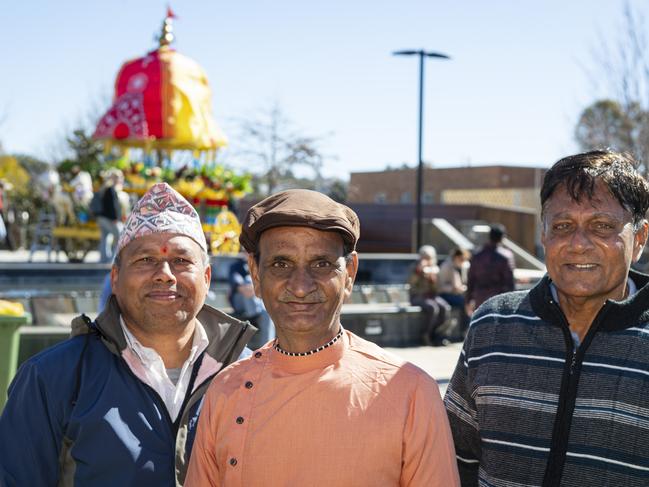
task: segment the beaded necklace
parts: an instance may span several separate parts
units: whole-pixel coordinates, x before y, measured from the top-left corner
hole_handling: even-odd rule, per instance
[[[275,343],[274,348],[276,351],[287,356],[300,357],[312,355],[325,349],[331,346],[341,338],[343,334],[343,328],[341,327],[337,335],[328,342],[328,343],[306,352],[291,352],[284,350],[280,348],[277,342]]]

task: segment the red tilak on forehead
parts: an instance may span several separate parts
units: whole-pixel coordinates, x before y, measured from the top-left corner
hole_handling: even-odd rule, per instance
[[[166,254],[168,250],[166,246],[163,246],[161,249],[162,253],[165,254]]]

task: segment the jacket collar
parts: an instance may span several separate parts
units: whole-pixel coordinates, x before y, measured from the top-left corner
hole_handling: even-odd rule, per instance
[[[605,331],[611,331],[622,330],[649,320],[649,276],[630,269],[629,276],[638,288],[637,292],[620,301],[606,300],[608,311],[599,329]],[[552,322],[556,321],[556,311],[559,303],[554,304],[554,299],[550,288],[551,278],[546,274],[539,283],[530,290],[530,299],[532,307],[536,314],[546,321]]]

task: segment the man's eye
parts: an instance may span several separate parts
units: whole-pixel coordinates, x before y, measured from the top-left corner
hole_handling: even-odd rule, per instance
[[[332,263],[328,261],[324,260],[319,261],[315,262],[314,267],[319,269],[328,268],[332,266]]]
[[[282,261],[274,261],[271,265],[271,267],[278,268],[287,268],[288,266],[286,262]]]
[[[147,256],[137,259],[136,263],[137,262],[142,263],[154,263],[155,261],[155,259],[151,257]]]
[[[175,259],[174,258],[174,262],[179,265],[187,265],[191,263],[192,262],[188,259],[182,258],[183,257],[179,257]]]
[[[611,230],[615,228],[616,227],[612,224],[607,222],[596,222],[595,224],[595,228],[599,230]]]
[[[570,224],[566,222],[560,222],[552,225],[552,229],[555,231],[560,232],[568,230],[570,228]]]

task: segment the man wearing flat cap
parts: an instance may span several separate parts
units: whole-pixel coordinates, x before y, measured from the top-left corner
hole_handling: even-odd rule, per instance
[[[217,377],[206,394],[187,479],[186,486],[279,486],[298,485],[321,486],[458,486],[455,455],[437,384],[423,371],[343,329],[340,320],[341,305],[351,293],[358,262],[355,246],[359,235],[359,220],[352,210],[319,193],[306,190],[289,190],[270,196],[250,209],[243,223],[241,242],[249,254],[249,265],[256,292],[262,299],[276,327],[277,338],[254,352],[252,356],[230,366]]]
[[[118,243],[116,258],[111,271],[112,296],[105,310],[92,322],[84,314],[74,320],[70,339],[28,360],[20,369],[9,390],[9,397],[0,422],[0,486],[155,486],[183,484],[203,395],[215,374],[239,357],[255,329],[204,304],[211,277],[206,241],[197,212],[183,197],[165,183],[155,185],[144,195],[128,218]]]

